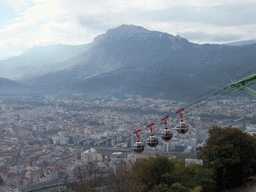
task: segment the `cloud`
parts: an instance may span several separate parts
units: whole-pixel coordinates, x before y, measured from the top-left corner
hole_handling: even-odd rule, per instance
[[[42,3],[35,4],[34,6],[29,8],[25,11],[22,14],[22,18],[24,23],[32,24],[36,24],[42,21],[44,21],[50,19],[54,19],[62,17],[61,10],[58,5],[59,4],[54,1],[47,1],[43,2],[42,0]]]
[[[226,34],[228,35],[215,34],[217,35],[212,35],[212,40],[212,41],[219,42],[236,41],[241,40],[242,36],[243,35]],[[208,36],[211,36],[211,35],[208,34]]]
[[[44,36],[52,37],[52,42],[55,42],[65,44],[70,44],[74,45],[79,44],[84,44],[93,40],[95,33],[91,33],[91,31],[78,25],[73,19],[71,19],[64,22],[61,22],[51,21],[47,23],[43,24],[40,25],[40,33],[46,35]]]
[[[255,39],[256,29],[256,0],[193,0],[189,1],[185,0],[150,0],[126,0],[122,1],[118,0],[40,0],[4,0],[5,4],[8,3],[16,13],[6,19],[10,18],[10,22],[5,22],[1,25],[0,32],[0,50],[4,50],[4,45],[9,42],[14,48],[16,54],[18,50],[14,47],[20,46],[18,51],[34,45],[44,45],[57,43],[70,44],[81,44],[90,43],[94,37],[107,31],[107,29],[116,27],[125,24],[132,24],[142,26],[150,30],[161,31],[176,35],[182,35],[189,40],[196,42],[212,43],[236,40]]]
[[[126,0],[122,1],[118,0],[96,0],[98,1],[92,0],[61,0],[60,6],[68,12],[77,13],[82,13],[86,12],[91,14],[112,13],[120,13],[124,12],[128,10],[137,9],[142,10],[140,11],[146,10],[150,11],[155,10],[160,10],[167,9],[180,6],[195,6],[199,7],[206,6],[210,7],[211,6],[220,5],[226,3],[226,4],[244,2],[256,2],[253,0],[242,1],[240,0],[189,0],[191,1],[185,0],[157,0],[159,1],[153,0]]]
[[[4,2],[0,2],[0,26],[4,26],[6,22],[7,22],[13,19],[18,16],[16,13],[14,8],[8,4]]]
[[[21,41],[19,38],[8,38],[8,41],[4,41],[4,40],[0,38],[0,52],[1,52],[0,56],[0,60],[8,58],[12,56],[17,56],[23,52],[24,50],[25,49],[30,47],[26,47],[26,40]]]
[[[211,42],[224,42],[237,41],[241,39],[242,37],[242,35],[228,34],[207,34],[203,32],[183,32],[185,33],[180,33],[180,36],[184,38],[189,39],[190,41],[194,41]]]
[[[237,3],[223,4],[211,6],[179,6],[161,10],[149,11],[144,12],[138,15],[139,17],[143,17],[154,21],[167,22],[167,21],[172,22],[200,23],[221,26],[225,26],[244,25],[249,24],[256,23],[256,2],[250,3]]]
[[[88,28],[93,30],[100,31],[106,31],[109,27],[110,29],[110,25],[106,24],[108,23],[103,22],[99,19],[92,17],[78,16],[77,19],[78,23],[83,27],[88,29]]]

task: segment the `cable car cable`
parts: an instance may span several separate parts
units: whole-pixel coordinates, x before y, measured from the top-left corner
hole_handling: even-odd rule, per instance
[[[230,82],[226,82],[228,83],[225,83],[221,85],[216,88],[205,93],[200,95],[193,99],[187,102],[188,104],[194,100],[196,100],[198,98],[203,97],[203,96],[208,94],[216,90],[217,89],[221,88],[223,86],[228,84]],[[250,73],[255,70],[256,70],[256,67],[255,69],[248,71],[238,76],[237,78],[241,78],[241,77],[246,75]],[[187,106],[195,105],[194,104],[194,103],[191,104]],[[238,68],[240,67],[236,67],[236,69]],[[207,99],[209,97],[208,95]]]
[[[199,103],[204,100],[212,96],[212,95],[216,96],[214,95],[219,94],[219,92],[223,91],[222,90],[218,90],[220,91],[217,91],[211,95],[206,96],[204,99],[200,100],[196,103],[191,103],[193,104],[188,105],[185,107],[183,108],[188,108],[193,105]],[[203,94],[199,96],[194,99],[193,99],[190,101],[188,103],[196,99],[197,98],[199,98],[207,94],[208,93],[212,92],[213,91],[214,91],[213,89],[212,91],[209,91],[204,94]],[[237,78],[241,78],[241,77],[246,75],[250,73],[252,71],[249,71],[245,73],[238,76]],[[217,87],[217,88],[215,89],[220,88],[225,85],[229,83],[228,82],[226,83],[225,83]],[[255,69],[256,71],[256,68]]]
[[[217,89],[218,89],[227,84],[229,83],[225,83],[221,85],[216,88],[201,95],[200,95],[193,99],[188,102],[188,104],[190,105],[186,105],[186,108],[188,108],[194,105],[197,105],[196,107],[199,107],[206,104],[206,103],[211,101],[217,98],[218,97],[225,95],[232,91],[233,90],[224,91],[223,93],[223,89],[217,90]],[[195,103],[193,103],[189,104],[191,102],[197,99],[198,98],[202,97],[205,96],[204,98],[200,100]],[[249,71],[241,75],[240,74],[238,78],[245,75],[250,73],[252,71]],[[203,103],[199,105],[198,106],[197,104],[203,101],[205,100],[207,101]],[[209,95],[209,93],[210,93],[213,92],[215,93],[213,93]],[[210,100],[206,100],[209,98],[210,98]],[[215,92],[214,92],[216,89],[217,91]],[[169,115],[170,114],[166,115],[169,116]],[[153,123],[152,121],[151,123]],[[256,71],[256,68],[255,69]]]

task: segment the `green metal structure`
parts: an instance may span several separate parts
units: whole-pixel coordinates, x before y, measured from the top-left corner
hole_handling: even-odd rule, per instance
[[[243,90],[250,94],[254,97],[256,98],[256,91],[252,89],[248,88],[248,86],[249,86],[256,83],[256,73],[253,74],[248,76],[238,81],[232,81],[231,79],[232,83],[231,84],[224,88],[225,89],[236,89]]]

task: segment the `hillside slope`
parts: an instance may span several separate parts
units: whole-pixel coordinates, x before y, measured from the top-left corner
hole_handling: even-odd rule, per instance
[[[26,81],[26,86],[39,88],[79,90],[89,92],[97,92],[112,93],[120,95],[129,93],[138,94],[145,96],[171,99],[184,98],[191,98],[214,88],[233,79],[237,78],[244,73],[251,71],[255,68],[256,54],[255,56],[256,44],[241,46],[211,45],[211,44],[200,45],[189,42],[185,39],[165,33],[147,30],[138,26],[128,25],[124,25],[114,29],[110,29],[106,33],[96,37],[88,50],[75,57],[65,61],[70,67],[67,69],[51,73],[35,78]]]

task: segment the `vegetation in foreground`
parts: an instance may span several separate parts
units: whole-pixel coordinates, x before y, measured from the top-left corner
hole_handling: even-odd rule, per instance
[[[243,180],[255,174],[256,170],[256,139],[255,137],[236,128],[226,128],[214,127],[209,130],[209,136],[206,143],[205,147],[198,148],[198,158],[202,159],[204,163],[204,167],[210,168],[214,173],[214,179],[217,183],[219,189],[230,188],[242,184]]]
[[[215,192],[224,190],[242,184],[243,180],[255,174],[256,168],[256,138],[236,128],[226,128],[214,127],[209,130],[209,137],[206,142],[206,145],[197,149],[198,158],[203,159],[203,166],[192,163],[186,167],[184,160],[180,159],[170,159],[166,156],[157,155],[156,157],[151,157],[148,159],[143,159],[137,162],[129,169],[125,164],[119,166],[113,174],[107,178],[102,176],[97,178],[97,186],[101,182],[108,186],[103,189],[96,190],[95,183],[86,181],[82,176],[82,173],[78,174],[79,182],[76,183],[74,191],[87,191],[130,192],[134,191],[139,192],[209,192]]]

